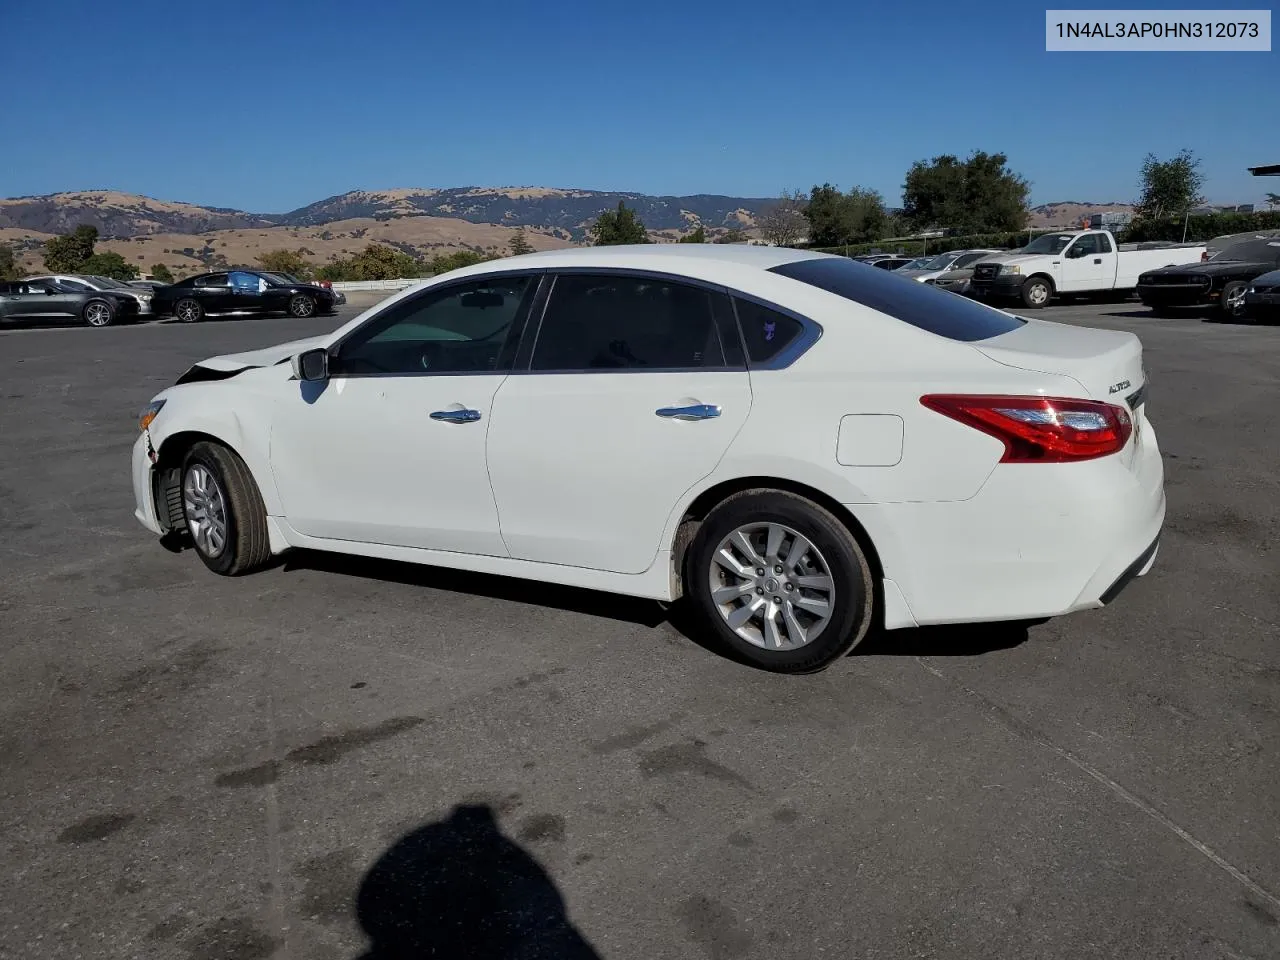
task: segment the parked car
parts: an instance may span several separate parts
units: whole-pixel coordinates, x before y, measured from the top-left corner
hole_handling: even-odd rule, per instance
[[[994,299],[1016,298],[1029,308],[1045,307],[1057,294],[1089,295],[1127,293],[1138,286],[1140,274],[1161,266],[1197,263],[1206,250],[1205,244],[1118,244],[1108,230],[1082,230],[1051,233],[1038,237],[1013,256],[978,260],[971,283],[971,291],[977,296]]]
[[[1244,317],[1246,305],[1246,291],[1251,281],[1280,267],[1280,237],[1259,236],[1236,243],[1224,249],[1207,261],[1147,271],[1139,278],[1138,291],[1141,301],[1158,315],[1176,314],[1182,308],[1192,307],[1202,310],[1207,307],[1224,317]]]
[[[49,278],[29,278],[17,281],[0,283],[0,320],[77,318],[90,326],[104,327],[115,323],[137,319],[139,302],[131,295],[111,290],[104,291],[79,289]]]
[[[911,258],[903,257],[886,257],[871,261],[871,265],[878,268],[891,271],[896,271],[908,264],[913,262]]]
[[[169,285],[162,281],[151,279],[132,280],[127,282],[129,286],[132,286],[148,292],[154,293],[154,291]]]
[[[232,270],[198,275],[157,290],[153,302],[153,311],[162,316],[172,315],[181,322],[195,322],[210,314],[283,312],[295,317],[304,318],[319,312],[330,312],[335,304],[332,292],[311,284],[304,284],[283,275],[264,271]]]
[[[1280,320],[1280,269],[1255,278],[1246,289],[1245,298],[1245,317],[1255,320],[1274,322]]]
[[[153,294],[148,291],[139,290],[124,282],[111,278],[94,275],[68,274],[57,274],[53,275],[41,275],[29,278],[33,280],[53,280],[64,288],[80,292],[110,292],[127,294],[135,299],[138,305],[137,314],[146,315],[151,314]]]
[[[979,260],[998,255],[1003,251],[989,249],[979,250],[957,250],[926,258],[923,263],[914,262],[905,266],[899,271],[901,275],[922,282],[938,277],[950,270],[963,268],[974,264]]]
[[[569,248],[479,264],[416,284],[327,335],[198,362],[142,411],[132,465],[136,517],[152,533],[188,539],[207,568],[223,576],[248,573],[289,548],[309,548],[492,573],[671,601],[684,596],[702,630],[754,664],[785,673],[820,669],[856,645],[873,623],[890,630],[923,624],[1047,617],[1102,606],[1152,565],[1165,510],[1161,455],[1146,412],[1142,343],[1131,333],[1029,321],[838,256],[763,245],[669,245]]]
[[[934,277],[928,278],[923,282],[947,291],[963,295],[968,295],[970,291],[970,286],[974,270],[974,264],[965,267],[950,270]]]

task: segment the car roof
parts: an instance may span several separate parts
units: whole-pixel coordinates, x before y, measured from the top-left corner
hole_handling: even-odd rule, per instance
[[[666,243],[581,247],[567,248],[533,253],[489,262],[489,266],[497,268],[551,267],[623,267],[643,269],[648,265],[656,269],[660,266],[671,267],[673,261],[685,261],[702,264],[715,263],[755,267],[764,270],[787,263],[827,256],[819,253],[783,247],[742,244],[686,244]]]

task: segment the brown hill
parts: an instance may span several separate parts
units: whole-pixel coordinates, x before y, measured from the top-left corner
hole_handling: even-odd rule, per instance
[[[113,191],[79,191],[36,197],[0,199],[0,228],[15,228],[51,234],[65,233],[81,224],[94,225],[102,237],[126,237],[167,232],[193,233],[214,230],[269,225],[272,221],[239,211],[161,200]]]
[[[1055,229],[1079,226],[1083,218],[1091,214],[1109,212],[1133,212],[1135,206],[1124,203],[1094,203],[1071,201],[1044,204],[1034,207],[1030,211],[1028,226],[1040,229]]]

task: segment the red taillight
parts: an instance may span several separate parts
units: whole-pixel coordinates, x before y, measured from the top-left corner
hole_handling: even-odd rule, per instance
[[[930,409],[975,428],[1002,441],[1006,447],[1002,463],[1059,463],[1092,459],[1112,454],[1123,449],[1133,429],[1129,412],[1118,405],[1079,399],[1023,396],[964,395],[925,395],[920,402]]]

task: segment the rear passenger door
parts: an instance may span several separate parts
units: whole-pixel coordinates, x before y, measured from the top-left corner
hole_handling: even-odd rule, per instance
[[[191,292],[206,312],[216,312],[234,309],[232,302],[233,298],[227,273],[218,273],[196,278]]]
[[[487,441],[487,460],[504,542],[514,558],[629,574],[643,573],[654,562],[669,515],[687,490],[714,471],[751,409],[751,389],[729,299],[725,292],[664,277],[623,272],[578,272],[556,275],[540,324],[532,321],[514,371],[497,390]]]

